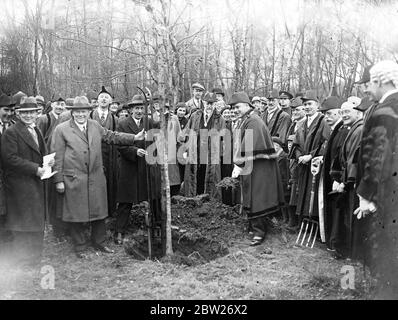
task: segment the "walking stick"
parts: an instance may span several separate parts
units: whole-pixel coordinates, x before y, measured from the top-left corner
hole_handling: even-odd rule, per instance
[[[147,229],[148,243],[148,255],[151,260],[152,258],[152,217],[153,213],[152,202],[152,195],[151,190],[152,190],[150,174],[148,166],[145,159],[145,170],[147,187],[148,205],[145,211],[145,221]],[[141,88],[137,86],[137,88],[141,91],[144,96],[145,100],[144,109],[144,128],[146,132],[149,130],[148,111],[148,99],[146,93]],[[147,139],[144,140],[145,150],[146,150],[148,146]],[[149,89],[147,89],[149,92],[150,98],[151,96]]]

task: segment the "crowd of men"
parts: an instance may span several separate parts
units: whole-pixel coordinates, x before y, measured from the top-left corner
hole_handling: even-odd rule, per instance
[[[391,61],[382,61],[365,69],[361,79],[355,84],[362,87],[364,98],[353,96],[344,99],[333,95],[321,100],[314,89],[294,94],[284,90],[273,90],[265,97],[250,97],[244,92],[234,92],[227,102],[223,90],[216,88],[209,92],[199,83],[192,84],[192,100],[175,104],[151,96],[151,104],[147,106],[147,97],[136,95],[124,104],[116,102],[104,86],[99,93],[91,92],[73,99],[55,98],[46,104],[42,96],[30,97],[20,91],[13,96],[0,95],[1,172],[0,186],[1,248],[9,247],[16,260],[21,263],[37,262],[42,252],[45,223],[51,224],[56,239],[71,238],[76,256],[84,259],[86,250],[85,227],[91,226],[91,246],[103,252],[112,253],[106,243],[106,217],[115,216],[114,242],[121,245],[126,234],[133,205],[148,201],[156,222],[161,214],[161,172],[158,164],[149,160],[160,149],[157,143],[152,151],[150,143],[157,140],[151,132],[158,132],[164,115],[168,156],[168,170],[171,195],[182,194],[188,198],[205,193],[231,207],[240,203],[248,220],[252,247],[261,244],[265,240],[270,215],[279,217],[289,230],[298,233],[304,217],[322,223],[319,236],[334,258],[357,260],[367,265],[379,280],[381,293],[398,295],[398,226],[397,195],[398,149],[398,64]],[[49,179],[41,179],[47,170],[42,165],[44,156],[55,151],[55,159],[49,164],[56,173]],[[220,187],[220,182],[228,176],[240,180],[239,188]]]

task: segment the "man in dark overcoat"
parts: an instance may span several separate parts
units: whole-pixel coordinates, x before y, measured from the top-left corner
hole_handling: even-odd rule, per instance
[[[161,211],[160,202],[160,195],[161,181],[159,168],[155,165],[148,165],[146,158],[148,154],[145,141],[136,141],[133,145],[127,146],[119,147],[120,157],[120,163],[117,200],[118,204],[115,234],[115,242],[121,245],[129,222],[130,213],[133,205],[151,199],[151,207],[157,221],[160,216]],[[158,123],[154,123],[150,117],[144,120],[144,99],[139,95],[135,95],[127,105],[130,116],[120,121],[118,128],[119,132],[136,134],[145,128],[145,121],[148,120],[148,130],[158,127]],[[149,187],[147,183],[147,169],[149,177]],[[147,193],[150,188],[150,194]]]
[[[13,232],[13,253],[17,263],[35,264],[39,262],[43,247],[44,230],[47,212],[45,181],[40,180],[44,173],[42,166],[43,158],[47,153],[46,145],[40,131],[35,125],[39,108],[34,97],[26,97],[23,103],[17,106],[18,121],[2,134],[1,152],[7,203],[7,213],[5,227]]]
[[[66,111],[66,105],[65,100],[61,97],[55,96],[51,102],[51,112],[41,115],[37,120],[36,125],[40,130],[42,134],[48,149],[50,149],[52,136],[56,126],[64,121],[64,116],[60,116]],[[54,183],[52,183],[52,177],[48,186],[48,203],[50,224],[52,225],[54,237],[61,242],[67,234],[67,226],[61,219],[56,216],[57,209],[56,205],[60,203],[60,201],[56,199],[61,196],[56,192]]]

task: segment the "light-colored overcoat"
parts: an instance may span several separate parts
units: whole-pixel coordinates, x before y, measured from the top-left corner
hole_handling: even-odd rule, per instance
[[[51,147],[52,152],[56,152],[54,170],[59,171],[54,177],[54,183],[64,182],[65,186],[65,192],[62,198],[62,205],[57,207],[63,210],[57,214],[66,222],[87,222],[104,219],[108,216],[107,193],[105,176],[103,166],[101,147],[101,142],[103,141],[109,144],[128,145],[133,145],[135,135],[115,132],[102,127],[99,123],[94,120],[89,119],[87,123],[87,137],[79,128],[73,119],[58,125],[55,129]]]

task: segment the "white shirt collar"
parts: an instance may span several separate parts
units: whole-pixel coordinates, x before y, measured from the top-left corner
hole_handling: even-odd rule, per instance
[[[331,131],[333,131],[337,125],[341,122],[342,122],[342,119],[341,119],[337,121],[336,122],[331,128]]]
[[[56,119],[58,119],[59,115],[57,115],[54,111],[53,109],[51,112],[55,118]]]
[[[307,126],[310,127],[315,118],[318,116],[318,112],[316,112],[311,116],[307,117]]]
[[[398,88],[396,89],[394,89],[389,91],[385,93],[379,101],[379,103],[383,103],[386,99],[389,96],[395,93],[398,93]]]
[[[79,129],[82,131],[87,128],[87,120],[84,124],[80,124],[74,120]]]
[[[109,111],[110,110],[106,109],[104,110],[99,107],[98,106],[98,111],[100,118],[101,118],[103,114],[106,119]]]
[[[142,119],[137,119],[133,117],[132,117],[138,127],[140,124]]]

